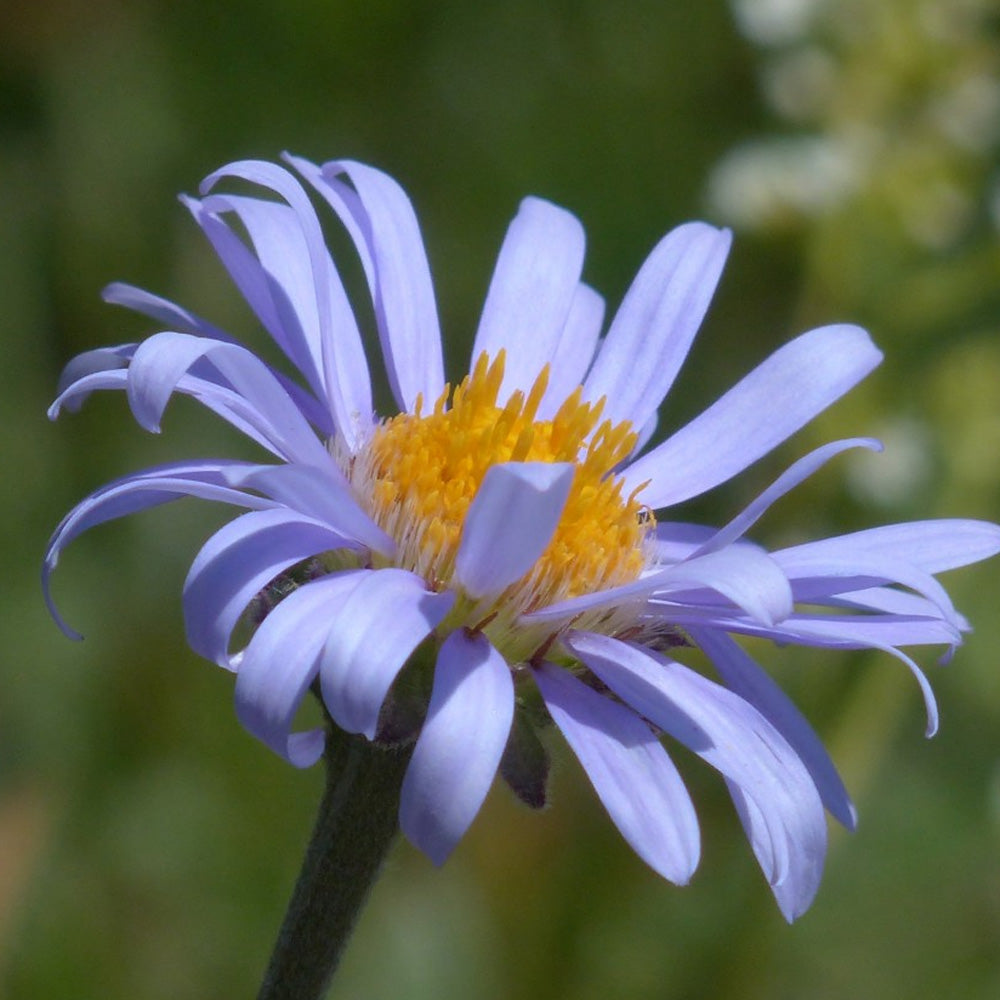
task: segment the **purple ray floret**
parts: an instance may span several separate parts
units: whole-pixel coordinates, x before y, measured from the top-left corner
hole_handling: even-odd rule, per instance
[[[585,231],[573,214],[538,197],[525,198],[504,236],[475,337],[468,375],[455,390],[446,386],[436,297],[415,211],[403,189],[381,170],[351,161],[311,162],[288,156],[285,164],[239,161],[214,172],[184,204],[285,361],[276,369],[205,318],[150,293],[116,282],[104,297],[164,327],[142,342],[89,351],[68,364],[50,413],[77,408],[96,390],[122,389],[138,424],[155,433],[174,394],[190,395],[261,447],[261,462],[205,460],[152,467],[95,490],[65,517],[49,541],[42,578],[50,608],[49,577],[65,545],[90,527],[186,496],[228,503],[239,511],[196,553],[182,593],[187,638],[196,653],[235,673],[235,713],[248,731],[295,766],[310,766],[323,754],[324,731],[292,728],[308,692],[320,694],[331,724],[367,740],[396,739],[413,744],[400,802],[400,828],[435,864],[443,863],[473,821],[525,722],[562,733],[624,839],[653,870],[677,884],[688,882],[700,858],[699,822],[670,752],[692,753],[719,772],[781,911],[790,921],[808,909],[820,882],[826,848],[826,813],[853,830],[857,814],[835,766],[810,724],[737,638],[750,635],[780,644],[885,651],[914,673],[926,702],[928,735],[937,728],[937,708],[926,676],[904,647],[938,644],[949,656],[969,627],[936,576],[1000,552],[1000,526],[959,518],[882,526],[768,552],[746,536],[772,505],[843,451],[882,448],[868,437],[833,441],[802,456],[721,528],[670,520],[670,508],[725,482],[772,451],[869,374],[882,358],[866,332],[850,324],[821,327],[790,340],[696,417],[647,449],[660,405],[679,374],[720,278],[731,241],[730,233],[696,221],[671,230],[652,250],[606,329],[603,297],[583,282]],[[358,315],[324,239],[321,211],[339,223],[355,248],[397,414],[377,414]],[[404,681],[426,679],[420,718],[409,730],[392,728]],[[697,646],[716,671],[710,678],[682,661]],[[233,180],[258,193],[227,193]]]

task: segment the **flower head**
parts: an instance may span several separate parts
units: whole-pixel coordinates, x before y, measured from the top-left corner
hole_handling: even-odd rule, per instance
[[[236,714],[249,731],[298,767],[313,764],[323,751],[323,730],[291,731],[296,710],[315,684],[335,725],[373,740],[416,738],[400,797],[403,832],[438,864],[446,858],[478,812],[498,769],[526,802],[543,801],[545,765],[527,721],[540,703],[575,753],[614,822],[639,856],[667,879],[684,884],[699,862],[699,831],[691,800],[661,740],[665,733],[723,774],[748,838],[787,919],[804,912],[816,892],[826,851],[825,810],[851,828],[855,810],[821,742],[787,697],[732,637],[739,634],[799,645],[886,650],[914,671],[927,701],[929,733],[937,726],[934,699],[922,672],[900,646],[958,643],[967,625],[933,575],[1000,552],[1000,527],[976,521],[934,521],[886,526],[767,553],[744,536],[773,503],[835,455],[849,448],[879,448],[870,438],[835,441],[802,457],[723,528],[670,521],[666,509],[719,485],[770,451],[867,375],[882,358],[863,330],[846,324],[813,330],[785,345],[692,421],[647,451],[659,406],[674,381],[712,297],[729,248],[730,234],[697,222],[665,235],[643,264],[602,340],[604,300],[581,280],[585,237],[573,215],[536,197],[524,200],[503,241],[464,379],[447,385],[430,270],[412,206],[396,182],[369,166],[339,160],[320,167],[290,156],[289,165],[340,220],[358,251],[398,414],[376,416],[361,332],[306,189],[289,169],[262,162],[235,162],[210,176],[187,206],[263,325],[302,378],[280,373],[198,315],[129,285],[110,285],[105,298],[151,317],[167,329],[141,343],[87,352],[69,364],[52,415],[98,389],[124,389],[138,423],[155,432],[174,392],[193,396],[272,454],[271,462],[199,461],[158,466],[113,482],[82,501],[59,525],[48,547],[45,581],[67,542],[98,523],[184,496],[221,501],[247,510],[207,539],[183,586],[187,633],[192,649],[235,673]],[[431,687],[411,732],[401,720],[411,674]],[[688,647],[701,647],[719,676],[715,681],[681,662]],[[261,198],[216,192],[228,178],[265,188]],[[240,649],[238,625],[255,626]]]

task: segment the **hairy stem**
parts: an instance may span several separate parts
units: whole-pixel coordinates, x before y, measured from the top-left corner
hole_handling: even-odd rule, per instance
[[[400,789],[411,749],[387,749],[331,726],[325,753],[327,783],[312,837],[257,1000],[318,1000],[325,994],[354,925],[397,832]]]

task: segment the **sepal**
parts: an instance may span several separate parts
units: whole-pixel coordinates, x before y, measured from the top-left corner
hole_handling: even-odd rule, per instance
[[[515,710],[514,719],[500,765],[500,775],[517,798],[530,808],[541,809],[547,805],[547,789],[550,766],[549,754],[536,732],[523,703],[517,702]]]

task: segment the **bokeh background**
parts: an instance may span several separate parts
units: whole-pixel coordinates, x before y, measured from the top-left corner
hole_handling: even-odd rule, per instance
[[[521,196],[535,192],[574,209],[589,231],[587,278],[615,305],[656,238],[692,216],[736,227],[736,247],[702,334],[662,416],[662,428],[678,425],[794,333],[833,319],[864,323],[888,357],[864,386],[746,475],[677,513],[687,519],[724,520],[795,457],[830,437],[875,432],[889,445],[881,458],[839,459],[772,512],[755,535],[770,544],[911,517],[1000,515],[1000,50],[997,0],[505,0],[287,0],[280,4],[170,0],[41,0],[0,5],[0,630],[0,995],[18,1000],[252,997],[308,835],[322,775],[292,770],[240,731],[231,709],[231,677],[197,659],[185,646],[178,594],[191,556],[227,514],[192,501],[103,527],[74,545],[55,579],[58,601],[87,640],[70,643],[46,616],[36,579],[45,538],[69,505],[108,478],[175,457],[247,454],[251,446],[181,399],[156,438],[137,429],[120,394],[106,394],[53,427],[43,415],[62,364],[81,349],[139,338],[151,329],[98,300],[104,283],[125,279],[184,303],[259,346],[264,339],[175,196],[228,160],[292,150],[317,160],[346,156],[378,164],[402,181],[417,206],[434,270],[452,374],[461,374],[497,246]],[[401,842],[364,915],[332,995],[337,998],[817,998],[992,998],[1000,995],[1000,563],[964,570],[945,582],[977,628],[947,670],[922,650],[943,707],[941,735],[925,742],[918,690],[889,657],[759,649],[826,738],[861,809],[857,835],[834,834],[825,882],[813,909],[792,928],[780,918],[716,776],[678,752],[704,823],[703,866],[688,889],[656,879],[619,839],[571,758],[557,746],[551,808],[534,815],[498,786],[453,858],[439,871]]]

